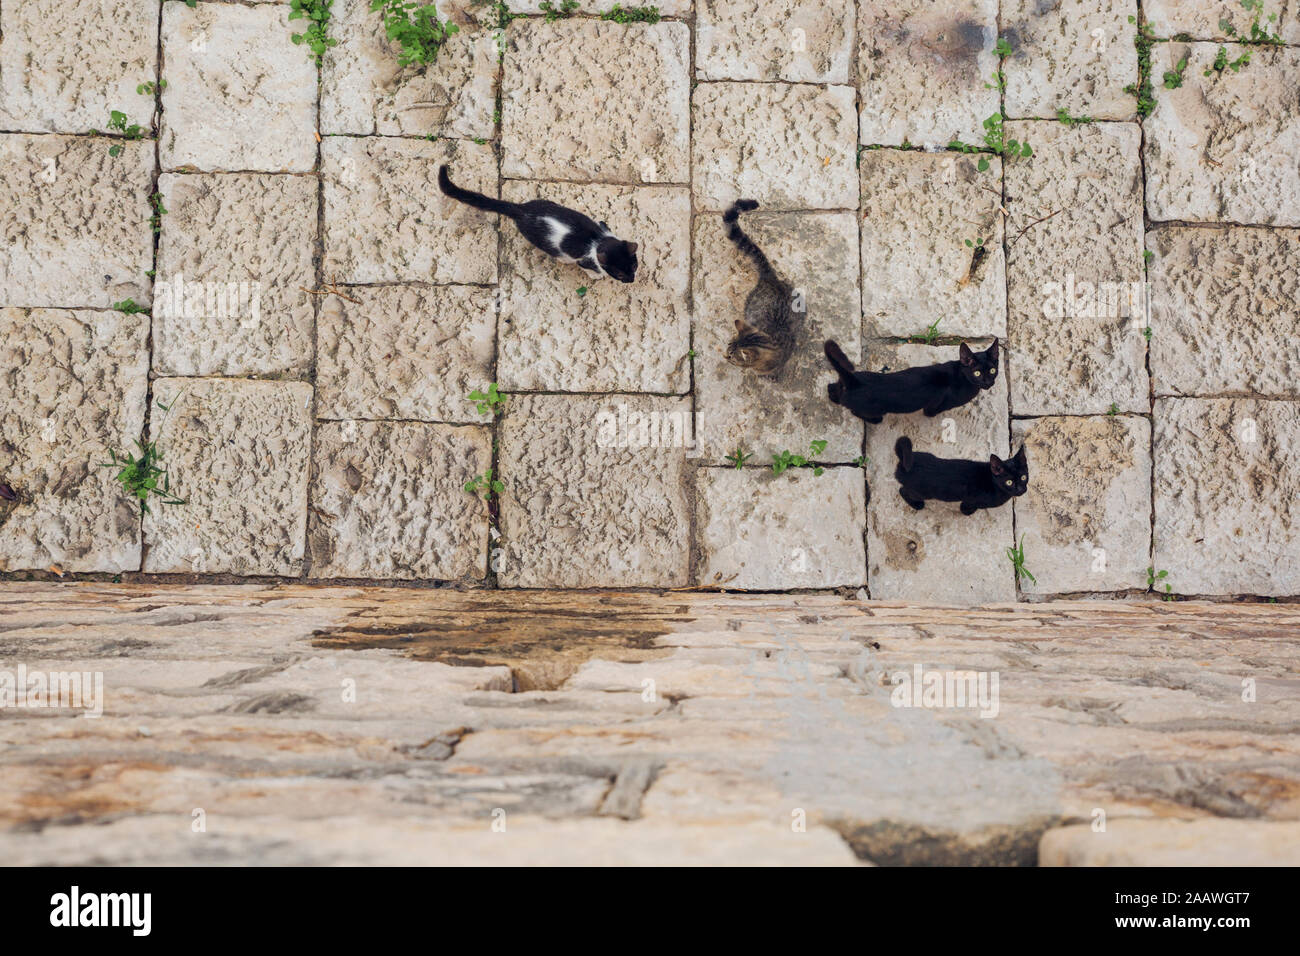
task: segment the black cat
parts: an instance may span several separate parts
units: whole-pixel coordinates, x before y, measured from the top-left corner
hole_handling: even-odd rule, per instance
[[[900,495],[913,509],[922,510],[926,500],[959,501],[961,514],[970,515],[979,509],[1000,507],[1012,497],[1022,495],[1027,491],[1028,469],[1023,445],[1014,457],[1003,460],[992,454],[987,462],[959,459],[945,459],[926,453],[913,451],[910,439],[901,436],[894,445],[898,461],[894,475],[900,484]]]
[[[512,219],[522,234],[530,243],[563,262],[575,262],[597,278],[606,275],[625,283],[633,283],[637,267],[637,243],[618,239],[604,222],[598,223],[584,214],[547,200],[534,200],[524,203],[511,203],[458,187],[450,180],[447,165],[441,165],[439,172],[439,187],[446,196],[474,207],[498,213]]]
[[[964,404],[995,384],[998,370],[998,344],[996,339],[987,350],[975,354],[964,342],[960,347],[958,360],[886,373],[857,372],[834,340],[827,340],[824,346],[826,356],[839,375],[839,381],[828,386],[829,401],[847,407],[853,414],[871,423],[880,423],[886,413],[902,414],[923,410],[928,418]]]

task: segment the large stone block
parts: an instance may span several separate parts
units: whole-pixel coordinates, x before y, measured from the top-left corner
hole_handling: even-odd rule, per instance
[[[118,469],[100,466],[110,460],[110,452],[139,454],[133,443],[142,437],[148,373],[148,317],[107,311],[2,309],[0,313],[0,479],[18,492],[17,502],[0,501],[0,571],[57,568],[77,572],[118,572],[140,568],[140,512],[115,479]]]
[[[153,97],[136,93],[138,84],[157,76],[158,4],[146,2],[106,2],[102,0],[24,0],[4,5],[0,18],[0,129],[76,133],[105,128],[114,109],[128,114],[130,121],[146,125],[154,107]]]
[[[1155,492],[1154,565],[1169,572],[1165,581],[1176,594],[1300,595],[1300,407],[1294,402],[1239,399],[1164,399],[1155,401]]]
[[[858,205],[855,138],[854,91],[848,86],[730,83],[702,83],[693,92],[694,193],[697,209],[724,210],[738,198],[755,199],[765,206],[780,209],[856,209]]]
[[[381,287],[351,287],[346,293],[351,302],[333,295],[324,300],[317,322],[317,417],[327,419],[408,419],[451,422],[480,422],[488,420],[466,396],[493,380],[492,361],[496,316],[491,289],[466,286],[405,285]]]
[[[691,436],[690,405],[684,400],[639,396],[569,396],[535,395],[512,398],[500,426],[500,478],[506,487],[500,502],[500,525],[504,541],[499,580],[507,587],[588,587],[683,586],[687,583],[690,518],[684,448]]]
[[[146,550],[143,569],[148,572],[230,573],[245,575],[296,575],[300,573],[305,541],[312,393],[311,385],[297,382],[164,378],[154,381],[154,398],[171,411],[153,408],[150,418],[150,440],[156,442],[170,477],[170,488],[185,504],[153,506],[144,521]]]
[[[823,83],[848,83],[855,12],[853,4],[824,0],[701,0],[696,13],[696,74],[700,80],[736,80]]]
[[[1158,85],[1155,108],[1144,124],[1144,158],[1148,213],[1156,221],[1224,222],[1300,226],[1300,168],[1293,159],[1300,151],[1300,107],[1294,95],[1294,78],[1300,71],[1300,50],[1226,44],[1226,57],[1232,62],[1249,51],[1251,63],[1239,69],[1212,70],[1220,47],[1216,43],[1159,43],[1152,51],[1152,76],[1159,78],[1186,56],[1183,85],[1173,91]]]
[[[861,454],[862,422],[827,399],[826,386],[836,378],[824,356],[821,343],[834,337],[851,356],[860,351],[856,219],[851,213],[767,213],[760,210],[745,215],[740,224],[791,286],[804,311],[794,315],[802,323],[796,350],[778,378],[757,375],[726,362],[725,353],[756,277],[754,266],[727,237],[720,214],[700,214],[695,221],[694,268],[696,405],[701,453],[706,461],[719,465],[738,448],[753,456],[753,464],[767,464],[779,451],[805,452],[813,439],[829,442],[821,460],[847,462]]]
[[[998,25],[998,3],[994,0],[863,0],[859,5],[858,46],[858,83],[861,94],[860,143],[943,147],[954,139],[975,143],[981,139],[983,119],[1000,109],[1000,96],[991,81],[1000,61],[994,51]]]
[[[1088,823],[1047,830],[1039,847],[1039,866],[1188,867],[1294,867],[1300,860],[1295,847],[1300,846],[1300,822],[1239,819],[1206,818],[1198,819],[1121,819],[1111,822],[1105,831],[1097,831]]]
[[[1233,227],[1211,228],[1164,227],[1148,232],[1147,247],[1154,255],[1148,270],[1151,287],[1151,322],[1150,361],[1156,395],[1213,395],[1237,391],[1256,395],[1300,397],[1300,281],[1296,266],[1300,259],[1300,231]]]
[[[497,195],[496,161],[490,146],[470,143],[382,137],[329,137],[321,144],[325,210],[324,249],[326,278],[346,283],[422,282],[451,283],[491,283],[496,281],[497,217],[442,196],[437,183],[440,164],[451,164],[454,181],[464,188]]]
[[[1238,37],[1250,38],[1251,23],[1257,18],[1261,29],[1271,35],[1280,35],[1287,44],[1300,44],[1300,7],[1289,0],[1265,4],[1256,12],[1246,8],[1240,0],[1143,0],[1143,14],[1156,36],[1170,38],[1184,34],[1196,40],[1214,40],[1222,42]],[[1222,25],[1225,20],[1232,26],[1233,34],[1224,30]]]
[[[1144,227],[1141,204],[1140,130],[1136,125],[1108,123],[1069,127],[1053,122],[1006,123],[1006,136],[1031,143],[1035,155],[1006,163],[1005,175],[1008,245],[1008,324],[1012,410],[1016,415],[1100,414],[1116,403],[1119,411],[1149,411],[1149,399],[1142,301]]]
[[[290,34],[301,31],[301,21],[288,21],[288,4],[242,5],[205,2],[192,8],[183,3],[165,2],[162,21],[163,80],[160,156],[164,170],[192,167],[199,170],[262,171],[308,171],[316,165],[317,69],[302,47],[290,43]]]
[[[684,187],[646,187],[507,182],[502,197],[515,202],[543,197],[581,210],[598,221],[606,221],[617,236],[638,243],[638,271],[634,282],[628,285],[607,277],[594,280],[575,264],[562,263],[529,244],[511,222],[503,225],[504,238],[499,375],[503,388],[549,391],[630,391],[683,393],[689,389],[690,316],[688,302],[690,255],[690,195]]]
[[[997,384],[966,405],[930,419],[920,414],[887,417],[883,424],[867,426],[868,525],[867,547],[870,595],[876,599],[902,599],[940,603],[968,604],[1016,599],[1014,574],[1004,552],[1012,540],[1012,504],[963,516],[957,503],[931,501],[917,512],[902,500],[894,473],[897,461],[893,446],[900,436],[910,437],[915,449],[941,457],[986,460],[990,454],[1008,456],[1006,378],[1001,375]],[[870,371],[895,370],[956,359],[957,347],[872,343],[862,367]],[[1034,483],[1034,468],[1030,463],[1030,485]]]
[[[1021,534],[1025,550],[1025,565],[1037,580],[1022,579],[1021,589],[1027,593],[1045,594],[1146,588],[1150,563],[1151,487],[1150,423],[1137,416],[1065,416],[1013,421],[1013,447],[1024,445],[1030,470],[1029,492],[1014,501],[1017,534]]]
[[[154,298],[154,370],[167,375],[226,375],[305,374],[312,364],[313,304],[305,289],[314,288],[318,189],[315,177],[247,174],[219,175],[162,175],[158,186],[165,210],[158,250],[158,272]]]
[[[905,337],[922,334],[938,319],[941,335],[1006,337],[1006,279],[1000,187],[1002,160],[991,157],[989,170],[979,173],[975,159],[965,155],[883,149],[864,152],[860,158],[863,212],[861,231],[863,333],[868,337]]]
[[[826,469],[820,477],[808,469],[790,468],[778,477],[769,468],[705,468],[697,473],[697,522],[700,558],[697,582],[737,589],[766,589],[854,587],[866,584],[865,523],[865,483],[863,470],[853,466]]]
[[[0,303],[11,306],[89,306],[103,309],[128,298],[147,306],[151,289],[146,274],[152,268],[153,246],[149,222],[152,212],[149,200],[153,179],[153,143],[73,136],[0,134],[0,224],[4,230],[0,247]],[[114,144],[123,148],[116,158],[108,154]]]
[[[464,485],[491,466],[491,436],[487,428],[402,422],[368,422],[344,421],[320,425],[313,453],[315,465],[311,497],[312,509],[308,539],[312,577],[336,577],[448,579],[482,578],[486,572],[488,512],[482,499],[464,490]]]
[[[1132,119],[1135,114],[1136,99],[1124,89],[1136,81],[1138,70],[1137,52],[1132,38],[1136,29],[1128,20],[1137,14],[1137,0],[1056,0],[1050,4],[1037,0],[1005,0],[1001,13],[1001,31],[1014,51],[1005,62],[1006,114],[1015,118],[1056,117],[1058,109],[1066,109],[1072,115],[1114,120]]]
[[[689,178],[689,29],[684,23],[622,24],[573,18],[550,24],[537,20],[517,21],[508,29],[502,101],[502,175],[508,177],[632,183],[685,183]]]

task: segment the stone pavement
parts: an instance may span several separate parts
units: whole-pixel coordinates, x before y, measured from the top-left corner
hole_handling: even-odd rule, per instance
[[[98,696],[0,707],[0,854],[8,864],[669,863],[794,864],[1300,864],[1300,685],[1296,607],[1267,604],[1060,602],[949,609],[821,596],[469,591],[275,585],[194,585],[16,582],[0,585],[0,683],[83,672],[103,680]]]
[[[1234,1],[1103,0],[670,0],[659,23],[602,21],[610,0],[581,0],[577,13],[548,22],[535,0],[437,5],[460,28],[432,67],[401,67],[368,0],[334,0],[322,65],[293,43],[287,3],[202,0],[8,0],[0,8],[0,478],[18,497],[0,501],[0,572],[441,581],[500,588],[719,586],[759,590],[861,588],[879,599],[973,603],[1084,594],[1131,596],[1148,590],[1151,567],[1174,596],[1300,596],[1300,100],[1300,4],[1265,0],[1261,25],[1283,42],[1247,45],[1253,13]],[[826,401],[821,341],[832,336],[870,369],[949,358],[959,338],[1003,341],[1006,373],[996,389],[941,419],[897,418],[871,429]],[[637,283],[594,282],[528,248],[509,224],[443,198],[434,179],[445,161],[463,185],[514,200],[541,196],[575,204],[642,245]],[[722,234],[719,212],[740,195],[763,204],[745,223],[807,306],[800,349],[779,381],[757,381],[722,360],[753,273]],[[1009,507],[963,519],[954,506],[902,509],[891,474],[897,435],[951,457],[1029,448],[1030,493]],[[189,503],[141,511],[98,463],[140,439],[156,441],[175,493]],[[466,396],[494,381],[509,395],[503,415],[481,414]],[[504,488],[490,507],[463,488],[490,468]],[[774,474],[772,456],[788,451],[822,465]],[[1023,539],[1029,577],[1018,581],[1005,551]],[[1011,138],[1032,146],[1032,157],[997,155]]]

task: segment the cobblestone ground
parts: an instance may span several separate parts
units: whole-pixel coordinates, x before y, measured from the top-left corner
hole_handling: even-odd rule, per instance
[[[0,477],[17,500],[0,500],[0,572],[163,574],[436,581],[488,587],[705,586],[756,589],[863,588],[874,598],[971,603],[1083,593],[1130,595],[1155,588],[1177,596],[1300,595],[1300,98],[1300,3],[1267,0],[1253,35],[1252,11],[1227,0],[857,0],[671,0],[656,23],[600,19],[608,0],[588,0],[550,23],[534,0],[438,5],[460,28],[431,67],[402,66],[368,0],[335,0],[321,65],[290,37],[304,26],[284,3],[165,0],[2,0],[0,13]],[[960,337],[983,343],[996,335],[1006,348],[999,387],[938,420],[911,416],[868,427],[825,400],[827,336],[872,369],[950,358]],[[514,200],[543,196],[576,205],[642,245],[636,283],[593,282],[527,246],[507,222],[444,199],[435,183],[444,161],[463,185]],[[744,222],[807,305],[798,351],[779,381],[758,381],[725,362],[722,353],[753,276],[721,229],[719,212],[741,195],[763,205]],[[904,509],[891,474],[897,435],[952,458],[1029,449],[1030,493],[1005,508],[964,519],[954,506]],[[141,510],[99,463],[140,439],[156,442],[178,503]],[[466,399],[493,381],[509,396],[499,417]],[[489,469],[503,487],[490,506],[464,488]],[[788,450],[822,465],[774,474],[772,456]],[[1017,579],[1006,549],[1021,540],[1031,578]],[[1281,42],[1243,44],[1262,29]]]

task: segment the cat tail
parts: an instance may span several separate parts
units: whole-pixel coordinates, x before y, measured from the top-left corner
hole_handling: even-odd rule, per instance
[[[824,344],[824,351],[827,358],[840,376],[845,377],[851,377],[854,373],[854,367],[842,350],[834,340],[826,340]]]
[[[456,186],[450,179],[447,165],[443,164],[439,170],[438,181],[441,192],[451,198],[476,208],[498,213],[513,218],[519,213],[519,204],[507,202]]]
[[[746,255],[754,262],[762,279],[780,283],[780,279],[764,254],[741,229],[738,223],[739,214],[758,208],[757,201],[741,199],[735,202],[723,215],[723,221],[727,228],[728,238]]]
[[[898,439],[895,444],[895,451],[899,461],[899,467],[902,471],[907,472],[911,470],[913,462],[912,445],[910,438],[903,436]]]

